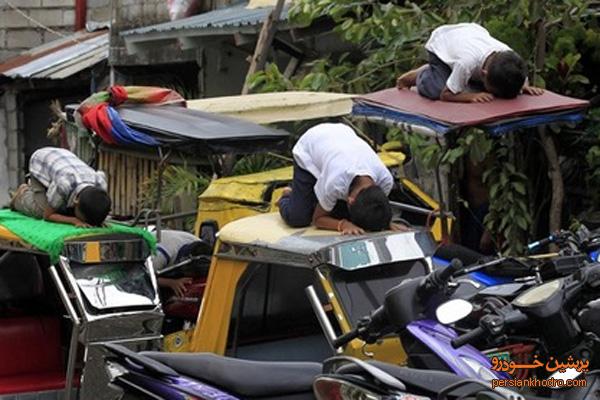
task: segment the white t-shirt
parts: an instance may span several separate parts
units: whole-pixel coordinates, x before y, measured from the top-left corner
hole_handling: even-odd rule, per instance
[[[356,176],[369,176],[388,195],[393,187],[393,179],[392,175],[369,145],[357,136],[353,129],[342,123],[324,123],[315,126],[302,135],[292,150],[294,159],[299,166],[312,174],[317,180],[314,190],[319,203],[324,210],[331,211],[338,200],[346,201],[351,183]]]
[[[469,81],[474,75],[478,75],[487,57],[494,52],[512,50],[509,46],[492,37],[486,29],[475,23],[462,23],[451,25],[445,25],[435,28],[425,46],[426,50],[433,53],[451,68],[452,72],[446,83],[447,88],[455,94],[467,91]]]
[[[157,253],[151,257],[155,271],[160,271],[173,263],[175,260],[179,251],[183,246],[200,240],[199,238],[188,232],[183,231],[162,229],[161,234],[161,242],[157,243]],[[156,231],[151,233],[156,237]]]

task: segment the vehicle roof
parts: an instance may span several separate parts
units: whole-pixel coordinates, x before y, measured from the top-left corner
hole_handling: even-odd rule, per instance
[[[400,261],[421,259],[433,255],[433,244],[430,233],[425,231],[397,232],[388,231],[356,236],[342,235],[338,232],[318,229],[313,226],[302,228],[291,228],[281,218],[278,213],[268,213],[240,219],[226,225],[219,231],[219,240],[224,244],[219,251],[218,256],[312,268],[324,264],[330,264],[343,269],[354,269]]]
[[[263,193],[274,183],[281,182],[285,183],[291,181],[292,178],[293,168],[290,166],[251,174],[220,178],[212,181],[208,187],[199,197],[200,201],[216,198],[249,203],[264,203]],[[403,153],[390,151],[378,154],[383,163],[389,168],[401,165],[406,157]]]
[[[187,108],[209,112],[213,112],[262,124],[287,121],[297,121],[329,117],[349,115],[352,111],[354,95],[338,93],[295,91],[253,94],[238,96],[229,96],[192,100],[187,101]]]

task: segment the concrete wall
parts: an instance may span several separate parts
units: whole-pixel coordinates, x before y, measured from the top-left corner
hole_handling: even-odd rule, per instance
[[[0,144],[0,177],[0,207],[6,205],[9,200],[9,188],[14,189],[18,186],[21,153],[18,141],[19,135],[18,122],[19,114],[17,110],[17,97],[15,92],[6,89],[0,96]]]
[[[25,17],[2,1],[0,5],[0,62],[38,45],[57,39],[58,35],[40,27]],[[47,27],[62,34],[68,34],[73,31],[75,20],[74,0],[11,0],[11,3],[26,15]]]
[[[113,0],[109,63],[115,65],[119,65],[128,64],[124,60],[127,56],[124,43],[118,33],[125,30],[169,21],[168,9],[166,0]]]
[[[111,0],[87,0],[87,7],[86,20],[89,22],[97,22],[101,23],[110,21],[111,11]]]

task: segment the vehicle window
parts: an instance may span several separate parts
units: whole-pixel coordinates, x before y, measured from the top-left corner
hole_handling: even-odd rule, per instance
[[[321,332],[320,328],[305,294],[305,288],[313,283],[314,275],[312,269],[270,264],[263,264],[256,263],[250,264],[237,286],[229,334],[228,346],[234,348],[241,345],[313,334]]]
[[[351,271],[346,271],[332,267],[332,275],[333,284],[351,323],[355,324],[358,320],[371,312],[382,304],[386,292],[406,279],[425,275],[428,271],[427,265],[424,260],[407,261],[382,265]]]

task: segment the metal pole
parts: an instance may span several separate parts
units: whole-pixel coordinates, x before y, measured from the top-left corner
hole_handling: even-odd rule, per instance
[[[441,173],[440,171],[442,159],[443,159],[445,154],[449,151],[449,146],[445,146],[445,151],[439,159],[436,165],[435,171],[437,187],[438,187],[439,204],[439,208],[441,216],[441,225],[442,243],[446,243],[449,241],[448,222],[447,218],[445,215],[446,205],[445,207],[441,177]],[[436,142],[441,146],[440,140],[436,138]]]
[[[440,211],[436,211],[404,203],[397,202],[393,201],[389,201],[390,205],[403,211],[413,212],[419,214],[428,215],[433,214],[434,216],[438,216],[442,213]],[[443,214],[452,217],[452,213],[447,212]]]
[[[336,353],[341,353],[341,349],[335,348],[333,343],[337,337],[331,324],[326,314],[315,290],[313,285],[309,285],[305,290],[312,307],[316,315],[320,325],[324,332],[327,340],[330,346],[334,351]]]
[[[56,286],[62,302],[66,309],[69,316],[72,321],[72,328],[69,349],[69,353],[67,365],[65,391],[64,400],[70,400],[73,383],[73,378],[77,352],[78,342],[78,335],[81,322],[70,300],[67,292],[61,280],[55,267],[50,265],[49,269],[50,275]]]

